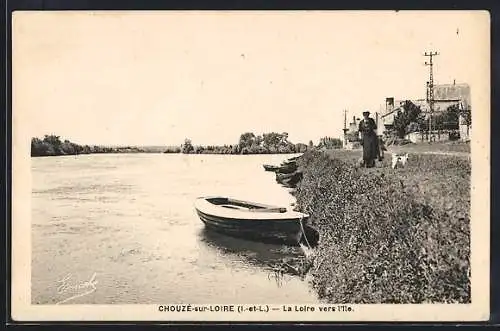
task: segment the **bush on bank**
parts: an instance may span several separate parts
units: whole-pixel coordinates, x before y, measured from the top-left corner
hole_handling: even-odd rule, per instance
[[[444,185],[447,189],[455,187],[453,197],[460,199],[453,206],[437,201],[432,204],[422,197],[422,192],[418,184],[420,174],[444,168],[467,173],[467,163],[455,160],[438,160],[432,155],[413,156],[416,165],[401,172],[386,168],[369,171],[354,168],[350,163],[329,157],[325,153],[307,152],[298,162],[304,170],[304,177],[296,191],[297,204],[301,210],[311,215],[310,224],[320,232],[320,240],[312,273],[314,286],[322,298],[334,303],[379,303],[470,302],[469,224],[470,215],[464,212],[470,205],[467,189],[459,186]],[[435,200],[440,200],[441,192],[434,192]]]

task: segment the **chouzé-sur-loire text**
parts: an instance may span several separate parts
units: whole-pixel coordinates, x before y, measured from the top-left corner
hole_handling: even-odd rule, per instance
[[[157,309],[161,312],[235,312],[236,310],[234,305],[160,305]]]

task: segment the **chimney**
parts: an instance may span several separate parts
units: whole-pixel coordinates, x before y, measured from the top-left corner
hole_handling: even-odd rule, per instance
[[[387,97],[386,100],[386,112],[389,112],[393,110],[394,108],[394,97]]]
[[[455,78],[453,81],[453,85],[455,85]]]

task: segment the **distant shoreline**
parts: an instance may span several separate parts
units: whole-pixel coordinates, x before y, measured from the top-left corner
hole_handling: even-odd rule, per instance
[[[176,146],[124,146],[114,147],[82,145],[76,144],[68,140],[61,141],[60,137],[55,135],[46,135],[42,138],[32,138],[31,145],[31,157],[64,156],[70,155],[101,154],[136,154],[140,153],[157,154],[195,154],[218,155],[276,155],[302,153],[324,147],[327,148],[342,148],[342,143],[340,139],[328,137],[321,138],[319,143],[316,147],[311,140],[309,144],[299,143],[295,144],[287,140],[288,134],[271,132],[260,135],[256,135],[250,131],[241,135],[239,142],[237,144],[223,145],[193,145],[190,139],[186,139],[182,145]]]
[[[31,155],[31,157],[35,158],[58,157],[70,156],[89,155],[100,155],[104,154],[108,155],[110,154],[114,155],[131,154],[171,154],[192,155],[229,155],[240,156],[263,155],[282,155],[303,154],[299,152],[268,153],[250,153],[246,154],[236,153],[187,153],[189,154],[181,153],[169,153],[153,151],[128,152],[113,151],[115,152],[86,153],[70,154],[44,155]]]

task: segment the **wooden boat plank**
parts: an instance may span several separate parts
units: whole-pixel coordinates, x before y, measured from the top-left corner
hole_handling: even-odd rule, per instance
[[[201,211],[197,211],[199,216],[203,217],[211,221],[217,222],[221,224],[244,228],[245,227],[256,229],[259,228],[282,228],[287,225],[294,226],[300,226],[299,219],[278,219],[274,220],[270,219],[265,220],[262,222],[257,222],[253,219],[238,219],[222,217],[217,215],[212,215]]]
[[[286,208],[278,207],[274,207],[276,208],[269,208],[251,209],[248,211],[253,212],[269,212],[280,213],[284,213],[286,212]]]
[[[301,238],[301,234],[299,233],[292,235],[286,235],[282,233],[265,234],[261,234],[254,232],[249,231],[245,232],[239,231],[226,231],[218,227],[208,224],[204,224],[209,230],[226,235],[232,236],[233,237],[262,242],[266,242],[280,244],[285,244],[297,246]]]
[[[276,229],[259,229],[244,227],[232,227],[222,224],[219,222],[213,221],[200,217],[207,228],[217,231],[217,232],[236,237],[240,237],[248,239],[252,239],[262,241],[266,241],[268,240],[273,241],[286,242],[292,244],[297,244],[302,234],[300,228],[290,229],[287,232],[280,228]]]
[[[240,200],[229,198],[228,197],[228,202],[231,203],[239,205],[252,207],[263,208],[269,208],[267,209],[276,208],[280,208],[275,206],[259,203],[251,202]]]

